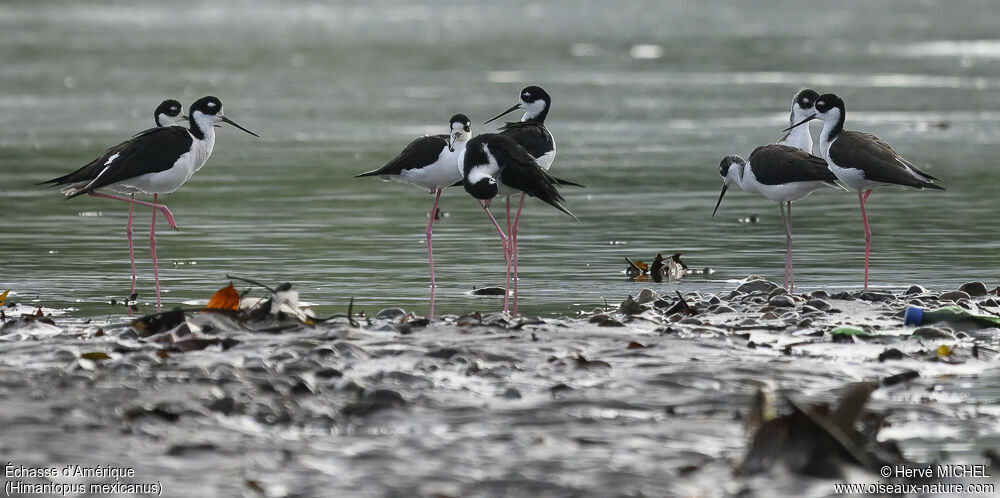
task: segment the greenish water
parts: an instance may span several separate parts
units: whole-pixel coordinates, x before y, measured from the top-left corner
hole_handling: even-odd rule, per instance
[[[258,140],[231,129],[220,130],[214,155],[203,170],[166,201],[181,228],[175,233],[159,223],[158,254],[167,304],[207,298],[232,273],[270,282],[290,281],[321,311],[340,310],[351,295],[364,308],[398,305],[425,313],[429,293],[424,232],[432,197],[411,186],[351,178],[386,162],[417,134],[441,132],[449,116],[462,111],[479,123],[510,105],[523,84],[541,84],[555,99],[548,123],[559,145],[553,173],[589,185],[586,189],[566,189],[567,205],[582,221],[577,224],[541,203],[528,202],[521,229],[521,311],[529,313],[573,313],[637,292],[639,285],[624,280],[624,256],[649,261],[656,252],[683,252],[691,267],[713,267],[717,273],[661,288],[718,291],[723,282],[755,273],[780,281],[783,269],[784,233],[775,206],[764,199],[733,191],[714,220],[710,215],[720,184],[716,165],[726,153],[744,154],[779,137],[793,93],[804,86],[841,95],[848,104],[848,128],[874,132],[941,180],[947,192],[877,191],[868,202],[874,240],[871,273],[874,285],[949,288],[973,279],[995,285],[1000,272],[995,158],[1000,132],[1000,40],[995,39],[1000,12],[991,2],[900,1],[839,3],[805,2],[627,2],[479,2],[464,4],[369,2],[338,5],[252,1],[223,3],[186,1],[139,5],[126,2],[6,2],[0,9],[0,166],[0,286],[50,306],[79,309],[81,316],[122,312],[106,303],[129,293],[125,204],[85,197],[64,202],[58,192],[33,185],[77,168],[111,145],[151,125],[151,110],[162,98],[177,97],[186,104],[208,93],[221,97],[229,116],[263,136]],[[435,227],[438,313],[499,309],[500,304],[464,296],[471,287],[503,284],[503,260],[494,231],[473,200],[458,188],[441,198],[448,217]],[[823,191],[795,205],[795,262],[798,288],[858,288],[862,281],[864,243],[855,195]],[[154,298],[147,244],[148,210],[137,210],[136,234],[140,299]],[[756,212],[764,219],[757,225],[739,224],[736,219]]]

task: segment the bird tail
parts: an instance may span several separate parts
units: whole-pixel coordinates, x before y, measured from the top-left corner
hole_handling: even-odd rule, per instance
[[[359,174],[354,176],[354,178],[368,177],[373,176],[378,176],[383,173],[381,173],[381,169],[382,168],[362,173]]]
[[[586,186],[581,184],[566,180],[556,177],[552,177],[555,183],[561,186],[571,186],[575,187],[586,188]]]

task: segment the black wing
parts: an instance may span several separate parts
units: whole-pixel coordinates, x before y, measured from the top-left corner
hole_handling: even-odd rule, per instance
[[[120,148],[106,158],[102,163],[99,159],[93,162],[100,164],[101,169],[90,184],[68,196],[68,199],[74,197],[146,174],[162,172],[171,168],[178,158],[189,151],[194,140],[185,127],[168,126],[148,130],[139,134],[132,139],[114,148]]]
[[[795,147],[773,144],[757,147],[749,157],[750,167],[757,180],[763,184],[772,185],[809,181],[822,181],[836,186],[837,178],[823,159]]]
[[[562,205],[564,199],[558,191],[555,179],[540,167],[528,151],[510,139],[500,136],[489,141],[487,146],[491,154],[495,157],[500,168],[497,178],[501,183],[522,191],[528,195],[537,198],[576,219],[574,215]]]
[[[851,131],[842,131],[829,149],[830,159],[840,167],[863,169],[866,180],[918,188],[927,188],[943,190],[945,189],[930,182],[935,178],[919,170],[896,153],[889,144],[870,134]]]
[[[122,152],[132,141],[159,128],[150,128],[135,135],[129,140],[116,145],[109,148],[97,158],[80,168],[70,173],[38,184],[39,185],[48,184],[52,186],[65,185],[92,181],[104,169],[105,164],[112,155]]]
[[[418,169],[430,165],[437,161],[443,149],[448,146],[448,135],[432,135],[418,138],[409,143],[400,154],[379,169],[359,174],[354,177],[380,176],[385,175],[400,175],[403,170]]]
[[[549,152],[553,149],[553,140],[551,135],[544,125],[536,121],[528,121],[526,122],[508,122],[499,129],[499,134],[510,138],[523,147],[536,159]]]

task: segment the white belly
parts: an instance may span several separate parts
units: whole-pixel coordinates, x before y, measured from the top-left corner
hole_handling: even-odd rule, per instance
[[[207,161],[211,154],[214,147],[214,133],[209,133],[205,140],[194,140],[192,148],[176,160],[171,168],[161,172],[147,174],[135,177],[117,184],[113,189],[126,189],[130,192],[143,192],[151,194],[160,194],[174,192],[193,176]]]
[[[553,137],[553,143],[552,141],[553,148],[548,152],[537,158],[536,159],[537,164],[544,170],[548,171],[554,161],[556,154],[556,145]]]
[[[444,147],[436,162],[419,169],[403,170],[399,176],[401,181],[413,184],[431,190],[448,187],[462,180],[462,175],[459,163],[459,157],[464,152],[464,148],[452,151]]]

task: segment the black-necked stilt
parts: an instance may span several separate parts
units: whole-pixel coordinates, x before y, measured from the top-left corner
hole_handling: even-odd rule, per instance
[[[426,232],[431,275],[431,301],[429,313],[431,319],[434,315],[434,299],[436,286],[434,272],[432,245],[432,227],[436,217],[439,199],[444,189],[462,181],[461,170],[458,163],[458,158],[471,136],[471,120],[463,114],[456,114],[449,121],[450,134],[446,135],[437,135],[420,137],[408,144],[400,154],[381,168],[356,175],[358,177],[378,176],[384,180],[396,180],[428,189],[435,197]]]
[[[172,99],[166,99],[154,110],[154,121],[157,127],[170,126],[184,126],[189,118],[183,114],[183,108],[181,103]]]
[[[168,126],[150,129],[140,133],[129,140],[111,148],[90,164],[100,164],[100,170],[90,181],[68,184],[63,190],[67,195],[67,199],[85,194],[148,206],[154,209],[150,233],[151,257],[153,262],[158,310],[161,306],[155,245],[155,228],[156,210],[162,212],[171,228],[177,228],[172,215],[165,205],[157,204],[158,195],[175,191],[203,166],[213,151],[215,140],[214,124],[224,121],[252,135],[258,136],[224,116],[221,102],[217,97],[208,96],[195,101],[189,108],[190,127]],[[118,192],[154,194],[152,203],[96,192],[99,188]]]
[[[483,124],[487,124],[518,109],[524,112],[519,122],[506,122],[497,132],[512,139],[530,153],[542,169],[548,171],[553,163],[556,153],[556,145],[552,135],[545,125],[545,120],[551,107],[552,97],[541,87],[532,85],[522,89],[518,98],[518,102],[503,112]],[[516,245],[517,230],[511,223],[511,214],[510,197],[505,197],[505,204],[508,232],[511,238],[511,246]],[[556,185],[581,187],[583,185],[553,177]],[[525,197],[522,193],[514,219],[518,220],[523,207]],[[509,259],[510,255],[504,254]]]
[[[92,181],[104,169],[105,163],[109,157],[125,148],[129,142],[127,141],[110,148],[99,158],[71,173],[42,183],[54,186],[64,186],[63,192],[73,191],[84,186]],[[182,126],[186,124],[188,117],[183,112],[181,103],[172,99],[167,99],[160,103],[154,110],[154,121],[156,127],[171,126]],[[132,238],[132,222],[134,211],[134,204],[129,202],[129,213],[126,232],[128,240],[132,278],[130,295],[129,299],[134,299],[136,280],[134,249]],[[129,195],[134,201],[135,192]]]
[[[785,229],[787,247],[785,269],[785,287],[790,290],[794,288],[794,275],[791,259],[792,246],[791,223],[791,203],[807,196],[817,189],[826,187],[841,188],[836,182],[836,176],[828,169],[825,161],[801,149],[785,145],[774,144],[757,147],[746,161],[740,156],[733,155],[727,156],[721,161],[720,171],[724,184],[713,214],[715,215],[729,186],[734,183],[747,192],[760,194],[778,203]],[[785,203],[788,211],[786,216]]]
[[[816,101],[819,96],[817,92],[811,89],[804,89],[796,94],[793,98],[789,120],[789,126],[794,125],[814,113],[813,109]],[[781,145],[785,145],[801,149],[811,154],[813,153],[813,139],[808,125],[803,127],[793,128],[787,131],[785,135],[775,143]]]
[[[868,272],[870,252],[871,235],[864,204],[874,187],[899,186],[920,189],[926,188],[944,190],[941,186],[932,183],[936,178],[917,169],[914,165],[897,154],[889,144],[871,134],[844,130],[846,113],[844,101],[834,94],[824,94],[818,98],[815,104],[815,113],[792,125],[790,130],[816,118],[822,119],[824,124],[820,136],[820,145],[823,158],[827,161],[830,169],[842,183],[857,192],[864,225],[866,245],[865,258],[865,276],[864,287],[868,288]]]
[[[490,201],[495,197],[507,197],[519,193],[535,197],[576,219],[574,215],[562,205],[564,199],[558,191],[556,182],[535,160],[529,152],[507,136],[493,133],[480,135],[471,139],[458,159],[463,173],[463,185],[466,191],[478,200],[498,231],[503,242],[505,259],[507,263],[507,290],[504,301],[504,312],[508,311],[511,261],[514,268],[514,299],[513,314],[517,313],[517,254],[516,236],[519,219],[519,212],[509,230],[513,234],[508,238],[489,210]]]

